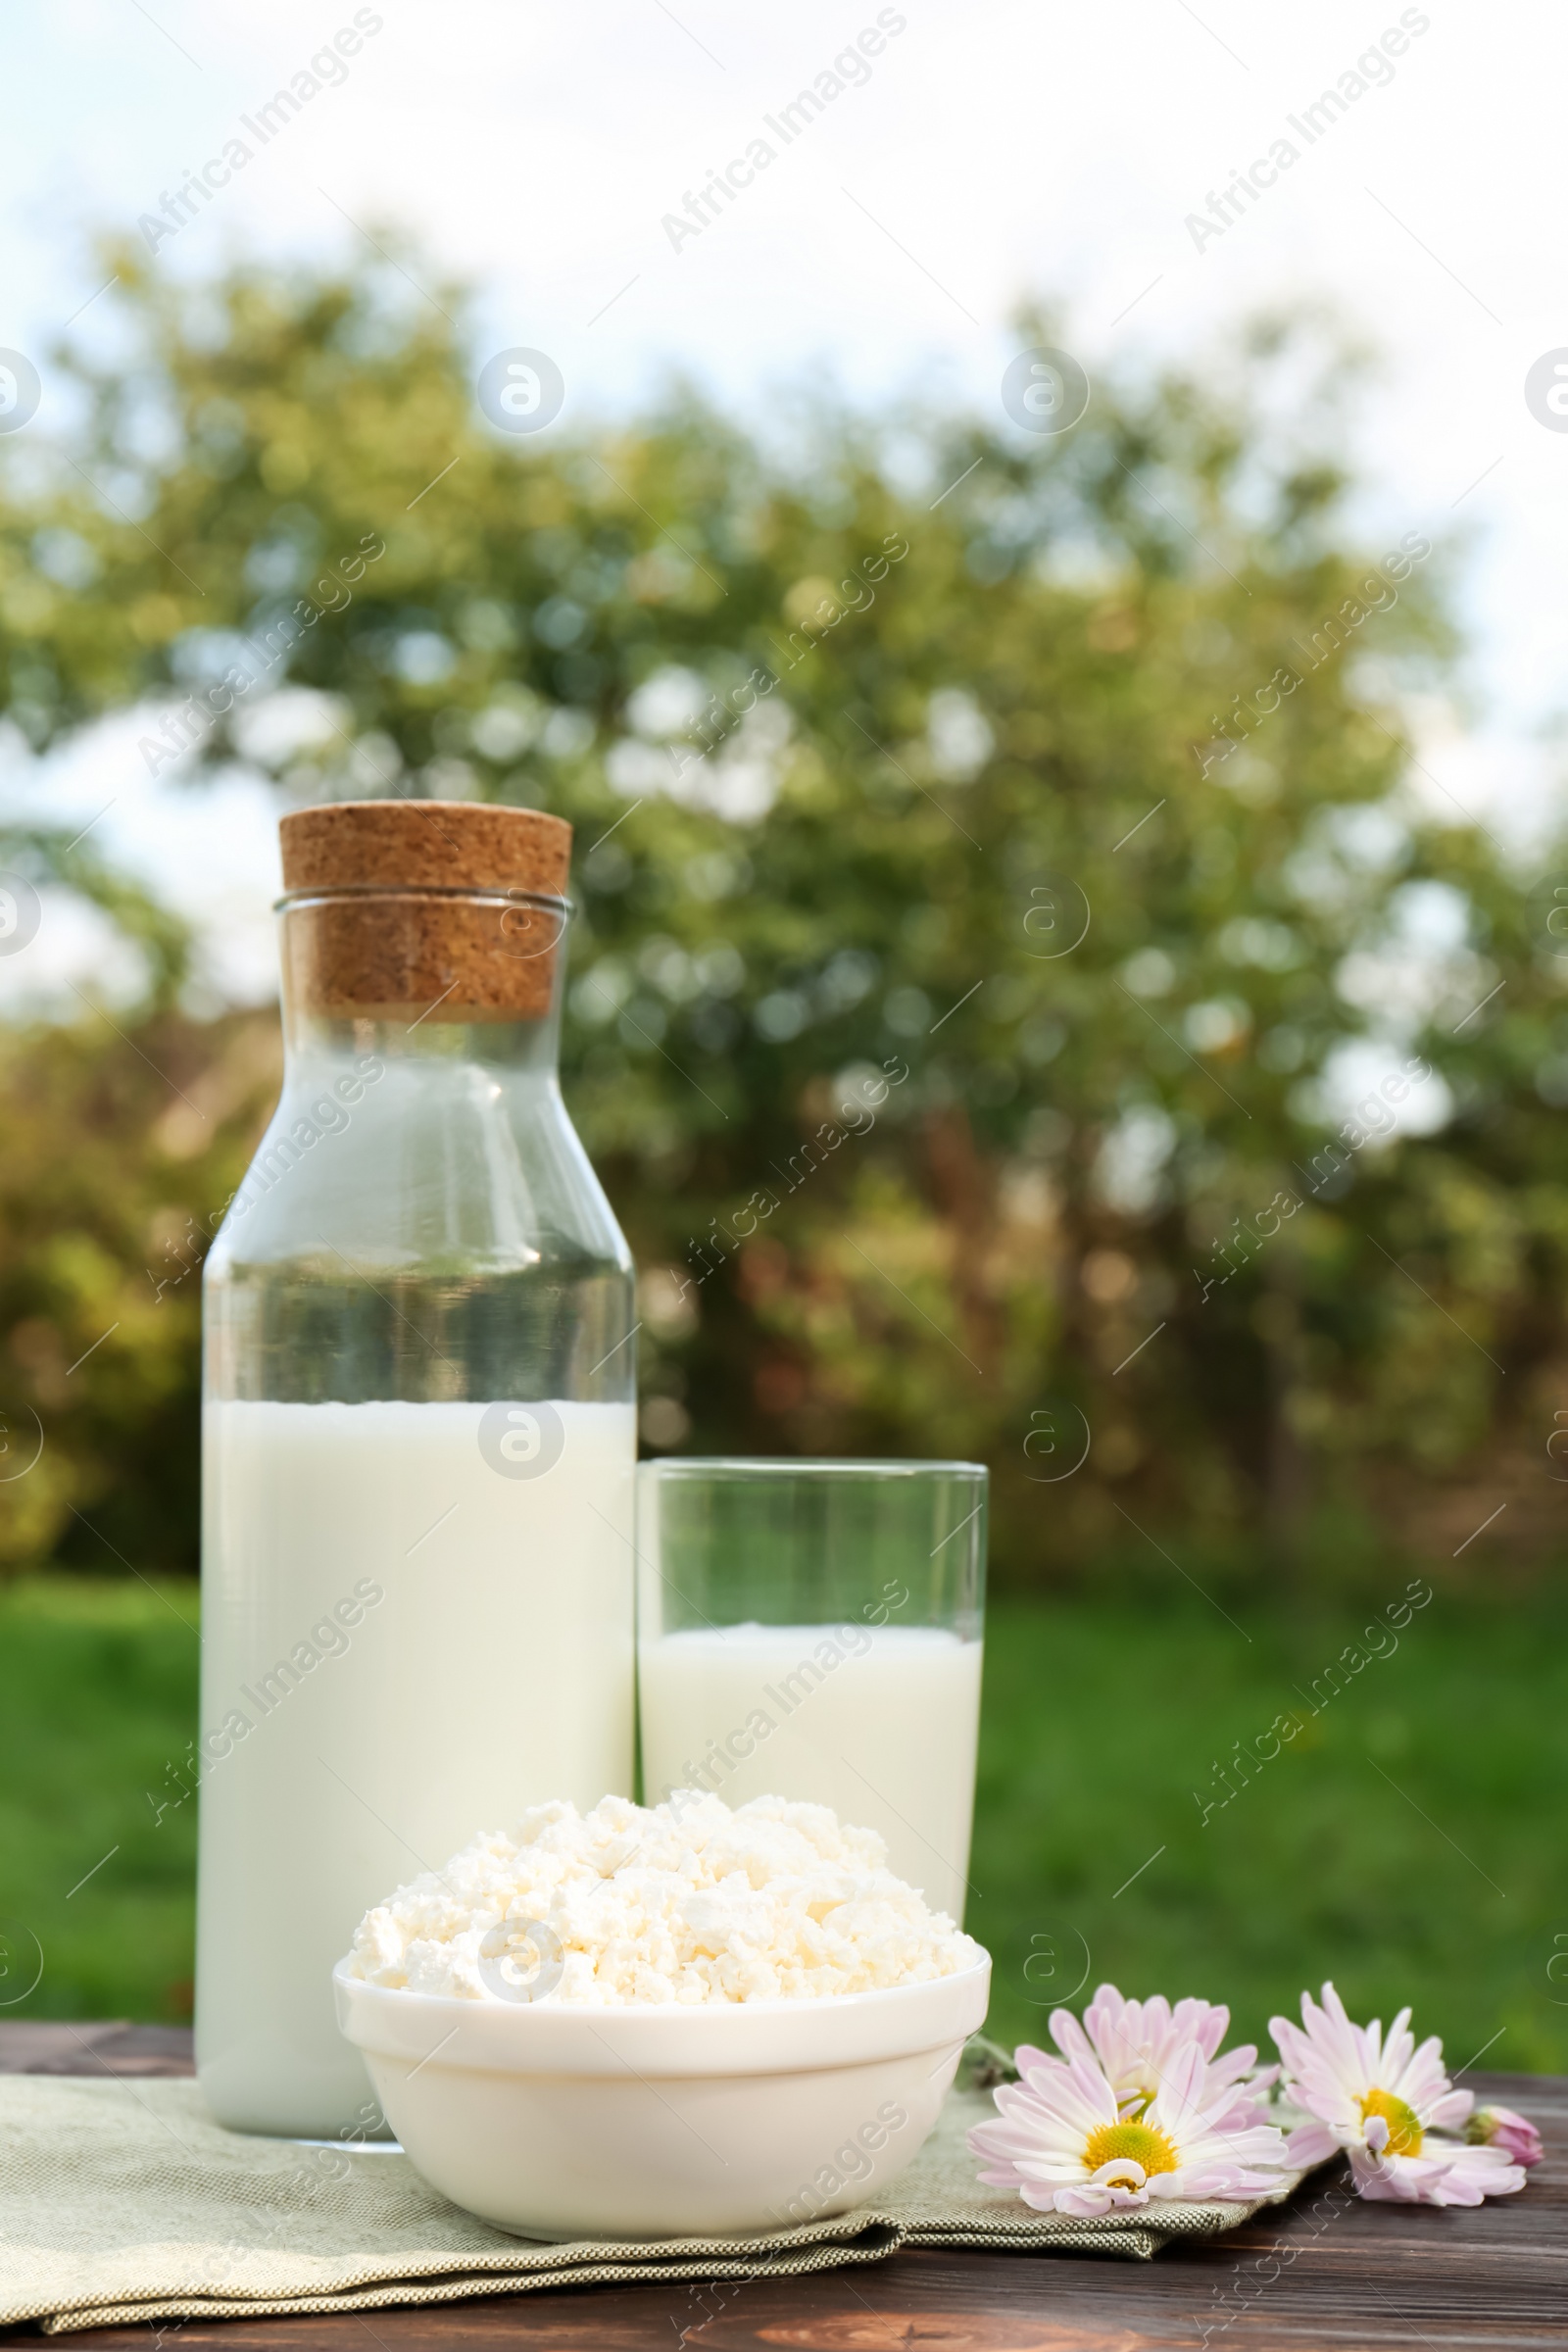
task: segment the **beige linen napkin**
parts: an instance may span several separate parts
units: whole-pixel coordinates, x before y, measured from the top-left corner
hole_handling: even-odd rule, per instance
[[[980,2185],[963,2132],[996,2110],[984,2092],[954,2091],[916,2162],[868,2207],[753,2237],[545,2244],[516,2239],[469,2216],[427,2185],[401,2153],[317,2147],[228,2132],[211,2121],[192,2081],[23,2077],[0,2079],[0,2325],[38,2319],[46,2331],[163,2319],[236,2318],[445,2302],[489,2293],[644,2280],[736,2282],[878,2261],[905,2246],[1087,2251],[1149,2259],[1170,2238],[1228,2230],[1297,2185],[1292,2174],[1274,2198],[1247,2203],[1162,2204],[1144,2213],[1086,2220],[1033,2213],[1013,2195]]]

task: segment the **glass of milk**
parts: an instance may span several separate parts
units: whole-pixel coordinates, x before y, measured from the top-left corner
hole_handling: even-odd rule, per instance
[[[231,2130],[318,2136],[373,2134],[377,2118],[362,2058],[337,2031],[329,1973],[370,1904],[535,1802],[633,1793],[635,1387],[633,1281],[628,1250],[564,1108],[556,1071],[570,828],[533,810],[381,801],[305,809],[283,820],[283,1096],[207,1261],[196,2050],[207,2106]]]
[[[892,1868],[956,1921],[963,1919],[973,1806],[981,1680],[988,1471],[974,1463],[667,1457],[640,1466],[637,1500],[639,1713],[644,1802],[665,1802],[678,1788],[708,1790],[734,1805],[764,1793],[820,1802],[886,1838]]]

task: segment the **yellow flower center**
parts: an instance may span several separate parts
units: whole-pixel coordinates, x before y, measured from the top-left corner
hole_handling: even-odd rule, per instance
[[[1358,2100],[1364,2123],[1374,2116],[1382,2117],[1388,2124],[1389,2134],[1383,2153],[1389,2156],[1418,2156],[1421,2151],[1424,2135],[1418,2117],[1407,2103],[1383,2088],[1374,2088]]]
[[[1089,2172],[1095,2173],[1109,2161],[1133,2161],[1141,2167],[1146,2177],[1179,2170],[1178,2153],[1167,2135],[1156,2127],[1134,2121],[1126,2120],[1102,2126],[1092,2132],[1084,2146],[1082,2161]]]

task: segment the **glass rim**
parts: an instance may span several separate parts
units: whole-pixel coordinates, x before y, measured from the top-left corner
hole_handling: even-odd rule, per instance
[[[832,1476],[859,1475],[888,1478],[959,1477],[981,1482],[989,1478],[989,1465],[956,1459],[906,1459],[864,1457],[776,1457],[664,1455],[637,1463],[638,1477],[648,1474],[708,1477],[711,1479],[788,1477],[804,1473]]]
[[[475,885],[446,885],[412,882],[311,885],[284,892],[272,902],[271,911],[277,915],[305,906],[342,899],[404,898],[458,900],[483,900],[511,905],[525,904],[570,916],[576,912],[576,903],[564,894],[552,894],[502,883]]]

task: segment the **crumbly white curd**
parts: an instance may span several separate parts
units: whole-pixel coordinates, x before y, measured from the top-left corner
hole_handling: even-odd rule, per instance
[[[827,1806],[760,1796],[733,1811],[716,1796],[677,1790],[669,1802],[648,1809],[609,1796],[584,1815],[564,1800],[531,1808],[512,1833],[480,1834],[438,1872],[424,1873],[367,1913],[355,1936],[349,1972],[374,1984],[451,1997],[497,1999],[481,1974],[481,1943],[504,1923],[542,1922],[560,1973],[548,2000],[588,2005],[730,2003],[851,1994],[948,1977],[980,1961],[981,1947],[887,1867],[885,1842],[872,1831],[844,1826]]]

